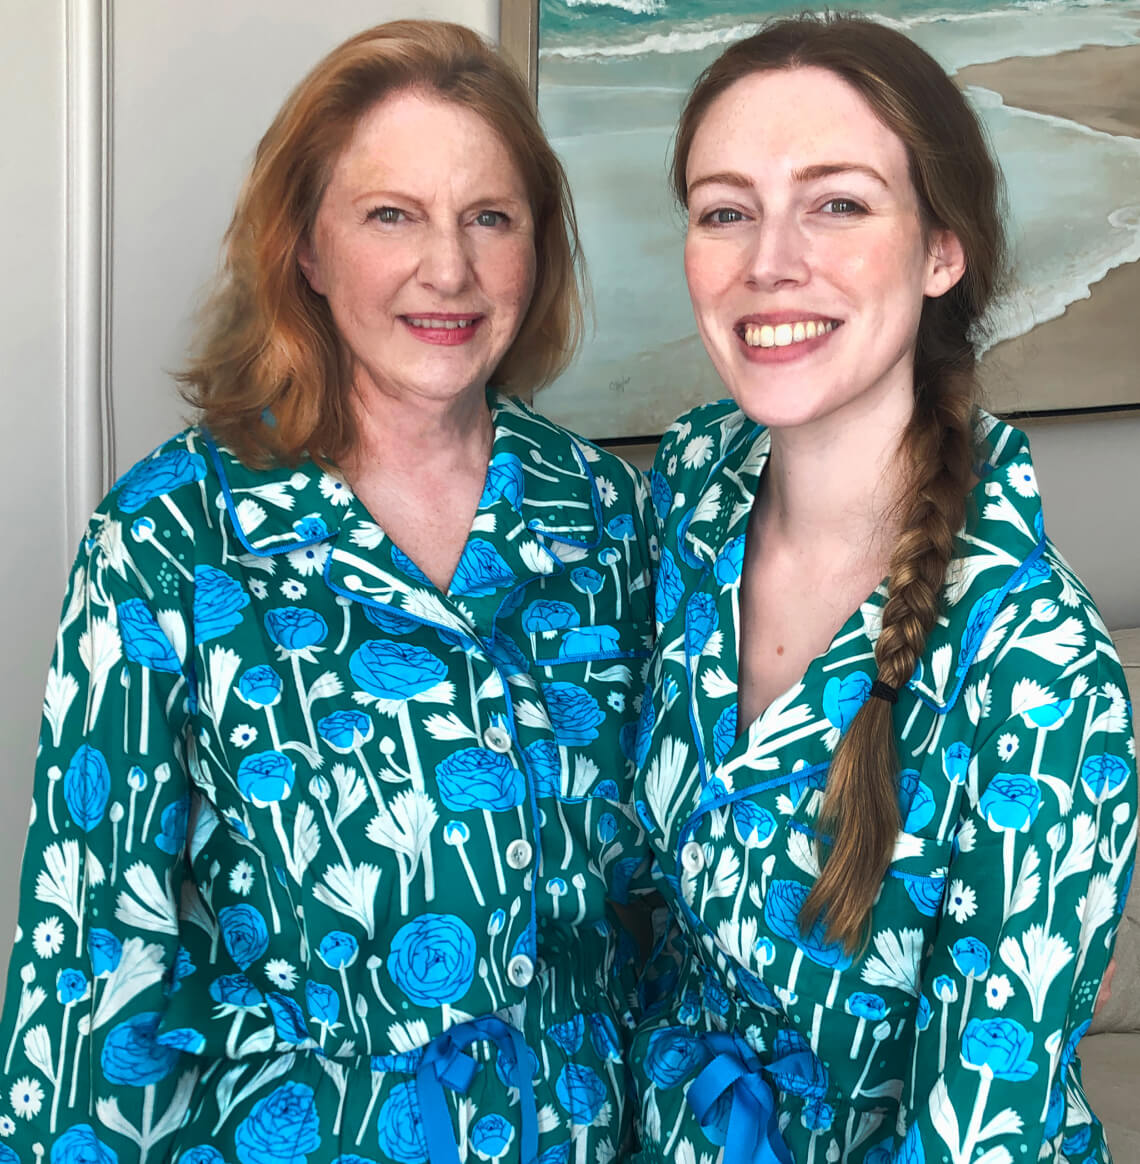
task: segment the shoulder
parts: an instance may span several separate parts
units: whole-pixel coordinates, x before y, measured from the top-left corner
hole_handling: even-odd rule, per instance
[[[165,508],[166,503],[185,504],[188,496],[201,496],[199,482],[216,475],[208,448],[207,438],[200,428],[191,427],[171,437],[138,461],[119,477],[96,512],[112,518],[131,519],[156,503]]]

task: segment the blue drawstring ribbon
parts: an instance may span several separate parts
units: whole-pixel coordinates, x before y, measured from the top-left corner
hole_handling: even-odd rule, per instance
[[[730,1103],[727,1131],[723,1136],[724,1164],[793,1164],[792,1157],[779,1128],[774,1092],[761,1073],[811,1077],[815,1058],[807,1051],[794,1052],[764,1065],[744,1040],[729,1033],[709,1032],[700,1039],[715,1055],[694,1079],[687,1092],[687,1100],[702,1127],[714,1143],[722,1143],[722,1133],[717,1119],[719,1102],[727,1093]]]
[[[459,1155],[444,1092],[445,1087],[461,1095],[466,1094],[479,1068],[478,1062],[464,1052],[473,1042],[486,1041],[494,1042],[500,1054],[513,1054],[516,1065],[515,1081],[520,1093],[521,1122],[520,1159],[526,1164],[531,1164],[538,1156],[538,1117],[531,1076],[529,1050],[521,1032],[500,1019],[488,1016],[456,1025],[427,1045],[416,1073],[415,1083],[430,1164],[459,1164]]]

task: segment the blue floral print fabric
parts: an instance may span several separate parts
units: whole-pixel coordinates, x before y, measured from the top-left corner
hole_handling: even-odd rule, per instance
[[[850,954],[817,924],[804,933],[798,914],[819,872],[815,824],[834,747],[869,694],[886,587],[869,595],[799,680],[752,724],[736,724],[741,541],[768,455],[769,436],[726,401],[696,410],[674,425],[659,449],[650,494],[664,527],[657,590],[658,643],[637,733],[637,803],[678,925],[644,982],[648,1013],[635,1034],[630,1059],[640,1093],[642,1161],[716,1161],[789,1158],[800,1164],[945,1164],[1109,1160],[1102,1129],[1082,1092],[1077,1046],[1089,1022],[1130,883],[1136,846],[1136,765],[1127,688],[1104,626],[1088,594],[1045,536],[1035,475],[1024,435],[981,414],[978,424],[979,474],[944,592],[945,615],[932,630],[916,671],[894,707],[903,826],[862,948]]]
[[[366,513],[340,478],[313,465],[253,471],[191,428],[126,473],[93,518],[72,573],[48,682],[17,936],[1,1026],[0,1159],[20,1164],[180,1160],[198,1164],[408,1164],[461,1160],[610,1162],[621,1149],[630,1121],[618,1031],[627,1020],[618,979],[629,948],[606,902],[626,895],[645,840],[632,800],[633,746],[652,629],[655,520],[642,476],[510,400],[491,398],[495,435],[485,489],[449,593],[439,592]]]

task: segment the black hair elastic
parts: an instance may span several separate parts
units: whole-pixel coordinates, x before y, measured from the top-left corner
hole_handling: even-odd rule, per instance
[[[872,684],[870,692],[870,698],[879,698],[893,705],[897,703],[898,699],[898,689],[887,684],[879,680],[875,680]]]

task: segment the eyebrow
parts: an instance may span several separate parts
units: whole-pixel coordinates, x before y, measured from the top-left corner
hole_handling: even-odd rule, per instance
[[[887,181],[872,167],[852,162],[839,162],[818,164],[791,171],[793,180],[800,183],[807,183],[838,174],[849,173],[861,173],[875,180],[885,188],[889,188]],[[744,189],[751,188],[753,184],[752,180],[742,173],[733,171],[723,171],[698,178],[688,187],[687,195],[691,196],[693,192],[702,186],[712,184],[725,185]]]

